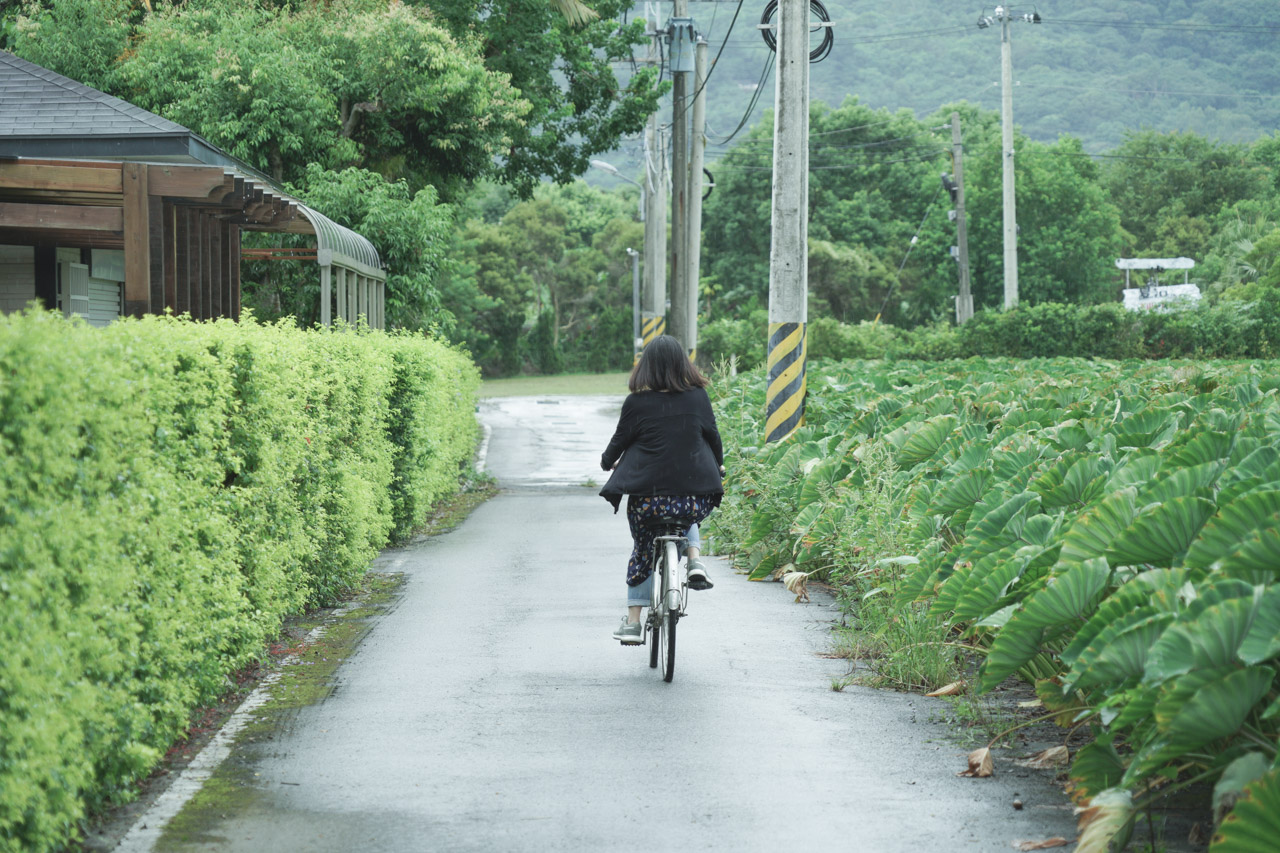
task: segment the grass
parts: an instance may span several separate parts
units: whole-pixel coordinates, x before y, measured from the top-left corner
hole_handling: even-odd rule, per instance
[[[483,381],[479,394],[480,398],[495,397],[544,396],[566,396],[611,394],[626,395],[629,372],[624,372],[594,374],[567,374],[547,376],[510,377]]]

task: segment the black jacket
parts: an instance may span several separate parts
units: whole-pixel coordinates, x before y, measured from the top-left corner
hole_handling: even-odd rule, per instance
[[[617,511],[622,495],[668,496],[715,495],[717,506],[723,489],[719,468],[723,463],[723,449],[708,396],[703,388],[685,392],[642,391],[630,394],[625,400],[615,433],[601,457],[601,468],[607,471],[618,465],[599,494],[611,503]]]

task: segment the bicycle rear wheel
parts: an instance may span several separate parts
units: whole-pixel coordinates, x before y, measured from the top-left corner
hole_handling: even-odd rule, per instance
[[[660,642],[654,645],[656,649],[660,646],[659,656],[662,667],[663,680],[668,683],[672,681],[674,673],[676,638],[676,627],[678,615],[673,611],[667,613],[664,619],[659,621],[666,623],[665,628],[660,634]]]

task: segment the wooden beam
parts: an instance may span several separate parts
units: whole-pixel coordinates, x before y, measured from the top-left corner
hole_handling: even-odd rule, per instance
[[[150,290],[149,295],[149,304],[156,313],[162,312],[165,304],[165,247],[164,236],[165,220],[164,216],[165,204],[161,198],[152,196],[148,200],[148,219],[149,223],[148,234],[150,262],[149,269]]]
[[[212,305],[212,251],[210,231],[210,220],[202,211],[198,211],[196,218],[196,230],[200,238],[200,274],[199,278],[200,294],[200,319],[210,319],[214,317]]]
[[[0,161],[0,188],[9,189],[53,190],[58,192],[111,193],[119,194],[122,190],[121,170],[117,163],[108,168],[97,168],[89,169],[72,166],[63,166],[28,164],[21,161]]]
[[[233,225],[229,227],[231,294],[231,318],[237,321],[240,319],[241,305],[241,277],[240,262],[242,250],[241,243],[241,233],[239,228]]]
[[[0,202],[0,227],[11,228],[49,230],[122,231],[124,220],[120,209],[108,207],[14,203]]]
[[[128,316],[141,316],[150,312],[150,275],[151,271],[150,214],[148,199],[148,168],[145,164],[133,163],[124,163],[123,207],[125,272],[123,315]]]
[[[191,268],[192,246],[190,227],[191,212],[189,208],[175,206],[175,281],[176,285],[175,300],[175,312],[180,315],[192,311],[191,302]]]
[[[210,316],[217,319],[226,315],[224,311],[222,223],[213,217],[206,217],[210,247],[209,256],[211,265],[209,278],[210,286],[211,311]]]
[[[185,165],[152,164],[147,167],[148,173],[148,190],[151,195],[173,197],[205,201],[210,199],[216,192],[219,198],[234,189],[234,178],[220,167]]]

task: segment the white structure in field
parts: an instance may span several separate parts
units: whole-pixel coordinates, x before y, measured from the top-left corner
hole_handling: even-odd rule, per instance
[[[1137,310],[1172,307],[1178,303],[1195,304],[1201,297],[1199,286],[1188,282],[1188,271],[1196,265],[1193,259],[1183,257],[1173,258],[1136,259],[1120,258],[1115,261],[1117,268],[1125,270],[1124,308],[1131,310]],[[1184,270],[1184,282],[1180,284],[1162,284],[1159,280],[1159,274],[1165,270]],[[1130,270],[1143,270],[1149,273],[1144,283],[1136,288],[1130,286]]]

